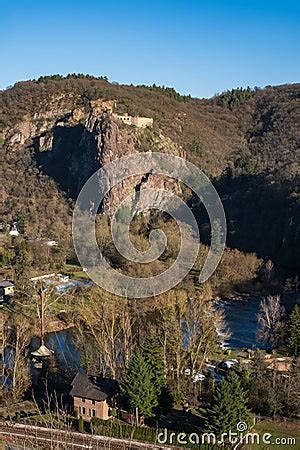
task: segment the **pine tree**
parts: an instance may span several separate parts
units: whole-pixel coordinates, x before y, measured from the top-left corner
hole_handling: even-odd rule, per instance
[[[219,436],[230,431],[234,432],[238,432],[237,425],[240,422],[245,422],[248,426],[250,423],[250,412],[247,407],[247,397],[246,393],[242,387],[239,377],[234,371],[230,371],[226,378],[222,380],[221,384],[217,388],[215,392],[212,407],[209,412],[207,424],[209,431],[214,433]]]
[[[17,215],[16,219],[18,227],[19,230],[21,234],[24,234],[26,230],[27,223],[26,216],[22,213],[20,211]]]
[[[288,326],[287,332],[288,336],[287,343],[289,350],[292,355],[296,357],[299,356],[300,340],[300,309],[297,304],[293,310],[290,316]]]
[[[21,242],[16,244],[14,248],[15,252],[14,270],[16,279],[17,279],[23,276],[27,271],[30,264],[29,259],[29,255],[28,248],[26,244],[26,242],[22,241]]]
[[[157,388],[154,386],[153,379],[153,374],[148,364],[140,351],[137,351],[131,361],[127,372],[121,381],[120,386],[121,392],[131,408],[137,408],[138,412],[146,417],[152,417],[154,409],[158,404]]]
[[[162,349],[159,340],[157,336],[152,333],[146,340],[144,345],[142,349],[142,354],[144,358],[149,366],[152,372],[153,376],[153,383],[157,391],[158,395],[160,394],[163,387],[166,386],[166,381],[164,373],[164,367]]]
[[[14,247],[15,257],[13,263],[14,279],[16,290],[23,290],[25,286],[28,286],[29,280],[29,271],[31,264],[30,254],[27,243],[25,241],[21,241],[16,243]]]
[[[159,339],[156,334],[151,334],[146,340],[142,349],[142,354],[149,366],[152,372],[153,376],[153,383],[156,389],[157,394],[158,398],[159,407],[164,410],[169,410],[173,405],[173,399],[171,391],[166,381],[164,364],[162,348]]]

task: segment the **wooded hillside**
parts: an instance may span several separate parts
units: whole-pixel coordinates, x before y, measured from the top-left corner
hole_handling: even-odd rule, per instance
[[[50,230],[55,228],[53,235],[58,235],[70,219],[70,204],[55,182],[46,175],[47,171],[39,168],[32,147],[25,146],[14,151],[6,147],[5,136],[8,130],[24,120],[50,108],[53,100],[66,110],[78,107],[87,107],[90,100],[102,98],[117,101],[117,111],[154,118],[153,135],[159,132],[169,138],[186,152],[187,157],[210,176],[223,200],[228,220],[228,246],[247,252],[254,252],[265,260],[272,259],[283,277],[294,276],[300,273],[300,206],[299,177],[300,159],[297,126],[297,104],[300,88],[299,84],[270,87],[263,89],[234,89],[207,100],[202,100],[180,95],[173,89],[154,86],[131,86],[109,83],[105,77],[96,78],[73,74],[67,77],[55,76],[41,78],[35,81],[20,82],[0,93],[1,163],[3,174],[2,196],[5,206],[3,211],[4,221],[22,213],[29,220],[40,222],[42,229],[44,221]],[[145,135],[145,148],[150,150],[153,143],[153,136]]]

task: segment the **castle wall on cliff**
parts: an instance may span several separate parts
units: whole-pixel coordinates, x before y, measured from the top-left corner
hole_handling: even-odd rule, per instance
[[[113,112],[112,116],[117,119],[128,125],[133,125],[139,128],[145,128],[149,126],[152,127],[153,125],[153,118],[144,117],[136,116],[131,116],[126,113],[122,115],[114,113]]]

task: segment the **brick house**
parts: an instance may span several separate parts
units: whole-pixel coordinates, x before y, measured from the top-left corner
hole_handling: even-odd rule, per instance
[[[72,382],[72,388],[70,394],[73,400],[74,411],[77,417],[81,417],[85,420],[90,420],[94,417],[105,420],[110,419],[110,408],[115,406],[116,398],[118,391],[118,384],[116,380],[92,376],[84,372],[78,372],[73,381]]]

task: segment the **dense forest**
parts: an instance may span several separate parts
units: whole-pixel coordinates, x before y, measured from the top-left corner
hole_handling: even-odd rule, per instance
[[[2,179],[1,195],[3,206],[2,214],[4,222],[23,217],[29,228],[34,223],[34,231],[47,229],[50,238],[58,238],[69,229],[73,201],[56,182],[45,166],[41,166],[36,158],[34,142],[27,142],[22,145],[12,145],[11,138],[22,123],[26,123],[33,118],[42,123],[41,127],[47,128],[47,121],[50,116],[57,114],[57,123],[61,118],[62,112],[66,115],[75,108],[87,108],[92,99],[116,100],[118,112],[154,118],[154,129],[145,131],[139,142],[147,150],[155,149],[156,137],[162,135],[182,149],[187,158],[199,166],[213,181],[223,201],[228,221],[228,247],[248,253],[254,253],[265,261],[272,261],[275,276],[283,279],[296,277],[300,271],[300,239],[299,144],[297,132],[297,101],[299,97],[299,84],[251,89],[233,89],[209,99],[198,99],[180,95],[172,88],[155,86],[128,86],[109,82],[106,78],[72,74],[66,77],[56,75],[18,83],[0,93],[0,135]],[[193,201],[193,207],[201,222],[201,207]]]

